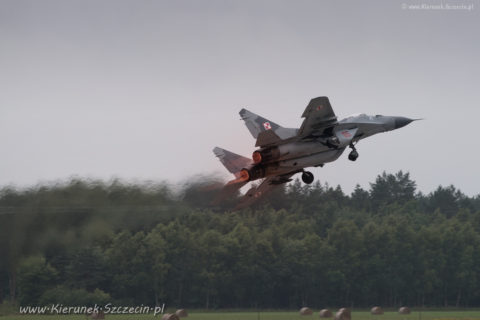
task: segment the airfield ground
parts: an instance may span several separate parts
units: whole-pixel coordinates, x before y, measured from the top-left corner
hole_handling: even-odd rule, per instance
[[[451,320],[480,320],[480,311],[464,310],[466,311],[435,311],[413,312],[409,315],[400,315],[396,312],[387,312],[383,315],[372,315],[366,311],[352,311],[352,320]],[[317,312],[310,316],[300,316],[298,312],[199,312],[191,311],[188,317],[181,319],[190,320],[299,320],[320,319]],[[85,315],[12,315],[0,317],[1,320],[67,320],[83,320],[87,319]],[[154,317],[151,313],[150,315],[106,315],[105,320],[136,320],[161,319],[161,316]]]

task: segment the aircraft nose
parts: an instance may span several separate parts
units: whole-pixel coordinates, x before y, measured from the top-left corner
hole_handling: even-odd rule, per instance
[[[409,118],[403,117],[394,117],[395,129],[397,129],[403,127],[407,125],[413,121],[415,120]]]

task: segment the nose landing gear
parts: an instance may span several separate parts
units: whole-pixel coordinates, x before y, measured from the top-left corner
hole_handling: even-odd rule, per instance
[[[359,155],[354,145],[353,144],[352,142],[349,147],[353,150],[349,153],[348,158],[349,160],[354,161],[359,157]]]
[[[302,181],[306,184],[310,184],[312,183],[314,179],[314,175],[311,172],[305,171],[302,174]]]

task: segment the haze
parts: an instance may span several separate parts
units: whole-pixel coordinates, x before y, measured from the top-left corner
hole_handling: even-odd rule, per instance
[[[408,171],[422,192],[429,193],[439,185],[454,185],[468,195],[478,195],[479,163],[480,41],[480,1],[461,2],[474,7],[469,10],[404,9],[403,4],[441,3],[437,1],[212,1],[2,1],[0,9],[0,185],[27,186],[74,176],[111,179],[167,180],[175,185],[197,174],[216,174],[226,179],[231,177],[212,153],[213,147],[218,146],[249,157],[254,149],[254,141],[237,113],[244,107],[286,127],[300,127],[302,112],[312,97],[328,96],[339,119],[354,113],[393,115],[427,119],[390,133],[378,135],[360,142],[357,147],[360,157],[356,162],[348,161],[346,152],[338,161],[312,171],[316,178],[331,185],[340,184],[347,193],[358,183],[366,188],[382,172]]]

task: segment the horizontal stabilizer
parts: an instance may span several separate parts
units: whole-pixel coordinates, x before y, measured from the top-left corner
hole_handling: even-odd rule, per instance
[[[214,154],[219,158],[222,163],[227,169],[230,172],[236,175],[243,169],[248,167],[252,164],[252,160],[224,149],[217,147],[213,149]]]

